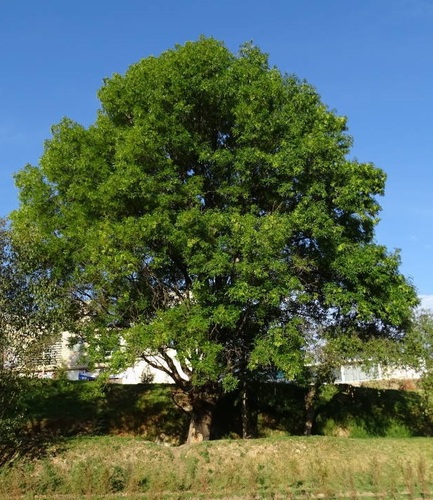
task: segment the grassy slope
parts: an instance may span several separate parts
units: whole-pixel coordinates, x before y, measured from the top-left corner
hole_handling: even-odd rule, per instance
[[[115,434],[139,436],[152,441],[159,440],[178,445],[184,441],[189,419],[173,402],[171,395],[172,388],[165,385],[143,385],[129,386],[109,385],[101,389],[96,384],[87,382],[81,383],[59,380],[55,381],[30,381],[23,405],[28,409],[29,426],[35,431],[46,430],[52,435],[61,436]],[[420,396],[415,391],[387,390],[372,388],[356,388],[348,386],[326,386],[317,403],[316,423],[313,430],[315,434],[354,437],[395,437],[428,436],[432,434],[432,425],[424,410]],[[289,384],[268,384],[257,388],[251,401],[258,416],[260,437],[266,437],[278,433],[288,435],[302,435],[304,421],[303,390]],[[241,433],[239,399],[235,394],[229,394],[217,410],[215,420],[220,424],[215,431],[216,438],[233,437]]]
[[[320,494],[324,498],[361,498],[366,494],[388,498],[433,498],[433,441],[427,438],[396,439],[388,438],[356,439],[321,437],[304,438],[300,437],[271,438],[247,441],[235,440],[222,440],[191,446],[170,447],[147,442],[139,438],[112,436],[71,438],[50,449],[47,456],[36,461],[17,461],[12,468],[4,468],[0,473],[0,498],[9,498],[32,493],[26,498],[54,498],[58,495],[68,495],[63,498],[101,498],[105,495],[114,498],[176,498],[311,498]]]
[[[92,383],[74,383],[59,381],[30,381],[23,401],[28,410],[28,434],[20,449],[8,450],[15,459],[12,466],[0,468],[0,498],[18,497],[47,499],[60,498],[120,498],[125,495],[130,498],[309,498],[320,495],[324,498],[362,498],[362,494],[392,498],[433,498],[433,440],[408,436],[430,435],[431,423],[423,414],[422,400],[416,392],[342,386],[325,388],[317,404],[316,432],[325,436],[309,438],[287,436],[301,433],[303,425],[303,391],[293,386],[284,384],[267,385],[265,390],[257,390],[254,404],[259,415],[259,433],[269,438],[249,441],[221,440],[192,447],[177,446],[184,438],[188,423],[187,418],[172,402],[170,386],[108,386],[102,389]],[[218,411],[221,423],[220,436],[236,436],[239,429],[239,414],[236,395],[229,395]]]

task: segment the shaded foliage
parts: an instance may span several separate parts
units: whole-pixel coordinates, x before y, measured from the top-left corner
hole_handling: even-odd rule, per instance
[[[27,407],[24,400],[27,386],[22,376],[34,371],[43,356],[44,350],[57,340],[57,333],[63,323],[58,321],[60,315],[57,309],[53,307],[53,293],[60,306],[61,301],[53,285],[43,273],[32,273],[26,269],[14,244],[7,220],[1,218],[0,223],[0,463],[4,463],[12,459],[19,453],[33,451],[33,439],[22,429],[27,416]],[[47,357],[45,361],[50,361]]]

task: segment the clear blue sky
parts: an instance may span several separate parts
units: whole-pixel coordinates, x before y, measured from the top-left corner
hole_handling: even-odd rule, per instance
[[[130,64],[150,55],[156,55],[178,43],[197,39],[201,34],[222,40],[234,52],[243,42],[251,40],[270,55],[270,60],[284,72],[297,74],[315,86],[328,106],[349,117],[349,129],[354,138],[353,154],[361,161],[371,161],[388,173],[386,196],[382,200],[382,220],[377,229],[377,240],[392,249],[400,247],[403,261],[402,271],[413,280],[420,294],[433,296],[433,199],[431,195],[433,184],[433,0],[218,0],[77,0],[66,2],[59,0],[2,0],[0,20],[0,215],[6,215],[19,204],[11,175],[28,163],[37,164],[51,126],[65,115],[87,126],[94,121],[98,105],[96,93],[104,78],[115,72],[123,73]]]

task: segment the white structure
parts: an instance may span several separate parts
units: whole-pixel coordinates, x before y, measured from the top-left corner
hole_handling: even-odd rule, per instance
[[[83,361],[83,350],[81,344],[76,344],[71,347],[70,341],[71,335],[65,332],[60,340],[43,353],[37,363],[37,367],[34,371],[35,376],[42,378],[53,378],[59,369],[64,369],[69,380],[91,380],[95,378],[101,370],[102,367],[96,368],[95,371],[90,372],[87,366]],[[169,384],[174,382],[163,370],[159,370],[151,366],[143,360],[138,360],[133,366],[117,374],[110,375],[110,379],[122,384],[136,384],[142,382],[164,383]],[[182,371],[179,364],[176,359],[176,352],[172,348],[168,353],[173,360],[180,373],[187,379],[188,377]],[[152,356],[152,361],[156,364],[166,368],[167,366],[163,359],[157,356]]]
[[[367,369],[358,364],[354,364],[352,365],[344,365],[340,367],[336,374],[335,383],[343,383],[355,385],[358,385],[365,381],[378,380],[389,380],[393,379],[398,380],[419,379],[422,374],[420,371],[408,368],[384,368],[379,364]]]
[[[66,370],[67,376],[70,380],[91,380],[95,378],[102,367],[93,372],[89,372],[87,366],[82,360],[82,347],[79,343],[71,347],[70,342],[71,336],[65,332],[60,341],[56,343],[48,350],[43,353],[38,363],[38,369],[34,370],[35,375],[41,378],[52,378],[60,368]],[[359,364],[348,364],[340,366],[335,375],[335,383],[358,385],[365,381],[378,380],[396,380],[419,379],[422,373],[413,369],[397,368],[384,368],[379,364],[367,369]],[[172,384],[174,380],[164,371],[149,365],[145,360],[138,360],[133,366],[117,374],[113,374],[110,378],[118,383],[125,384],[136,384],[142,382],[149,382],[165,384]],[[168,353],[174,362],[180,374],[187,380],[188,376],[183,373],[176,358],[176,351],[172,348]],[[166,363],[161,357],[151,356],[152,364],[167,368]]]

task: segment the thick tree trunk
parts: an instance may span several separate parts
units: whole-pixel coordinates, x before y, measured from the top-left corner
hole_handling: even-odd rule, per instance
[[[210,383],[207,387],[202,387],[198,389],[191,389],[187,391],[179,389],[173,393],[173,401],[190,416],[190,423],[187,440],[187,444],[197,443],[211,439],[212,428],[215,406],[221,396],[221,392],[217,386]]]
[[[187,440],[188,445],[189,444],[197,443],[211,439],[211,429],[213,418],[214,405],[203,401],[199,404],[195,404],[191,413],[191,417]]]

